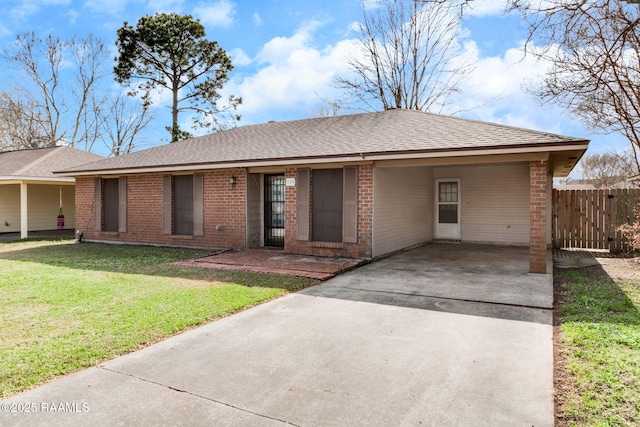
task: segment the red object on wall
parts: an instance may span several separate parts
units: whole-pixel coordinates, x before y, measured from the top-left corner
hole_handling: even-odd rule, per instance
[[[59,214],[57,218],[57,229],[60,230],[64,230],[64,216],[61,208],[59,211]]]

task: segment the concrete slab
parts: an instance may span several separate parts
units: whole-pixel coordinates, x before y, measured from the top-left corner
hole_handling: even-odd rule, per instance
[[[0,426],[125,426],[129,425],[148,426],[174,425],[179,426],[220,425],[234,426],[238,425],[281,426],[283,422],[258,415],[187,393],[181,393],[166,386],[101,368],[95,367],[78,372],[34,390],[27,392],[1,403],[4,407],[0,411]]]
[[[0,425],[142,425],[173,424],[179,425],[279,423],[298,425],[423,425],[553,426],[552,371],[552,327],[543,324],[457,314],[296,294],[210,324],[140,351],[14,397],[3,403],[13,403],[86,402],[89,411],[81,413],[0,414]]]
[[[529,274],[529,248],[518,247],[464,244],[438,244],[434,243],[396,254],[390,257],[360,268],[355,275],[351,272],[341,275],[332,281],[332,285],[359,290],[364,290],[469,301],[483,302],[549,309],[553,308],[553,274]]]
[[[401,293],[374,283],[367,289],[350,289],[339,278],[200,327],[142,350],[61,379],[1,402],[3,410],[19,403],[86,403],[89,410],[62,414],[40,411],[28,414],[0,412],[0,425],[158,425],[230,425],[277,424],[342,426],[346,425],[531,426],[553,426],[553,386],[552,330],[549,310]],[[400,282],[362,268],[351,273],[359,283],[379,281],[401,286]],[[510,274],[497,275],[509,281]],[[413,289],[411,283],[403,284],[405,289]],[[386,263],[403,263],[402,258]],[[366,279],[356,277],[360,271]],[[414,278],[403,276],[409,283]]]

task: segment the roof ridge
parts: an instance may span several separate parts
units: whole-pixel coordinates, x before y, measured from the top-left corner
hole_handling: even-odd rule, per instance
[[[17,176],[36,165],[40,164],[41,162],[50,157],[55,153],[57,148],[63,148],[60,146],[57,146],[53,147],[47,147],[43,149],[48,149],[52,150],[50,152],[45,154],[32,162],[25,165],[21,168],[19,170],[15,171],[13,175]]]

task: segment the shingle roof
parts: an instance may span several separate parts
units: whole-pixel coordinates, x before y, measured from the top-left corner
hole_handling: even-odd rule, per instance
[[[74,167],[79,165],[104,159],[104,157],[70,147],[62,146],[40,149],[34,149],[0,152],[0,176],[25,177],[54,177],[53,171]]]
[[[586,140],[490,123],[439,115],[412,110],[400,109],[380,112],[282,122],[270,122],[266,124],[245,126],[124,155],[69,169],[64,172],[107,171],[111,170],[136,169],[190,165],[225,164],[293,159],[305,159],[368,155],[389,153],[432,152],[453,150],[484,149],[562,144],[588,143]]]

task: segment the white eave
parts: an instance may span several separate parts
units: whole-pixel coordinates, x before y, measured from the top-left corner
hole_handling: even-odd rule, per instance
[[[65,184],[71,184],[75,183],[75,178],[66,176],[54,177],[30,176],[0,176],[0,184],[18,184],[22,183],[45,184],[52,184],[56,185]]]

